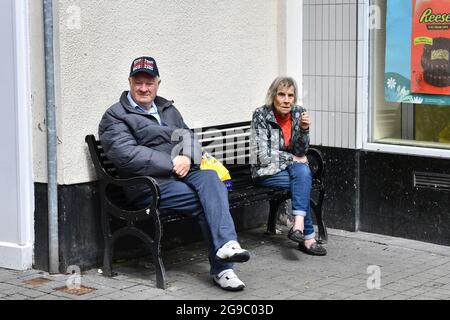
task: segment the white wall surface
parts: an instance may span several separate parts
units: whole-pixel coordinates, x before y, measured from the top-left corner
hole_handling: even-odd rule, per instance
[[[58,129],[59,146],[58,169],[58,184],[83,183],[94,179],[84,139],[85,134],[97,133],[98,122],[106,109],[117,101],[122,91],[128,89],[127,77],[132,59],[141,55],[150,55],[156,58],[162,79],[159,95],[174,100],[189,126],[193,127],[249,120],[254,109],[263,104],[265,93],[272,80],[279,74],[280,59],[278,37],[278,0],[177,0],[132,0],[61,0],[57,2],[58,32],[56,34],[56,54]],[[41,31],[37,22],[38,14],[34,12],[31,17],[37,24],[32,29],[37,38],[32,40],[34,70],[33,77],[34,120],[35,154],[35,182],[46,182],[45,149],[42,138],[43,119],[45,104],[42,99],[41,52]],[[32,4],[37,9],[40,4]]]
[[[302,57],[303,53],[302,50],[303,28],[303,0],[286,0],[285,18],[286,40],[286,69],[285,74],[294,78],[299,86],[299,95],[298,104],[303,105],[303,99],[302,66]]]
[[[29,1],[29,33],[30,57],[31,96],[32,111],[33,159],[34,174],[36,182],[47,182],[47,156],[46,133],[45,76],[44,36],[43,7],[43,1]]]
[[[34,202],[32,188],[32,162],[31,153],[30,116],[28,58],[26,0],[2,0],[0,4],[0,42],[2,46],[0,53],[0,94],[2,98],[2,117],[0,117],[0,148],[1,152],[0,167],[0,267],[19,269],[26,269],[30,267],[32,262],[33,230],[33,220]]]

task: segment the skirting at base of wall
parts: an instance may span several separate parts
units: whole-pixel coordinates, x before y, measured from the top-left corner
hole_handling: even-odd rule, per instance
[[[354,230],[405,238],[444,245],[450,245],[450,190],[431,185],[425,186],[415,183],[418,173],[434,177],[441,177],[450,175],[450,160],[419,156],[414,156],[325,147],[316,147],[324,153],[325,166],[324,181],[326,192],[324,203],[324,218],[327,226],[338,229]]]
[[[92,183],[82,184],[67,186],[58,186],[58,214],[59,260],[60,264],[59,268],[60,272],[66,272],[67,268],[72,265],[76,265],[83,269],[97,266],[100,258],[103,245],[100,222],[100,204],[96,184],[95,182]],[[34,267],[41,270],[49,270],[49,262],[47,192],[47,184],[35,183],[35,250]]]
[[[32,268],[32,253],[33,247],[32,243],[22,246],[12,243],[0,242],[0,267],[3,268],[18,270],[26,270]]]
[[[415,156],[370,152],[361,152],[360,171],[360,196],[361,200],[360,217],[360,231],[382,234],[445,245],[450,245],[450,190],[439,187],[439,184],[426,186],[414,183],[418,173],[433,176],[450,176],[450,160],[419,156]]]
[[[361,153],[357,150],[313,146],[323,152],[324,164],[323,182],[325,187],[325,196],[323,204],[323,219],[328,227],[350,231],[357,231],[359,220],[358,216],[359,212],[358,197],[358,172],[359,170],[358,159]]]

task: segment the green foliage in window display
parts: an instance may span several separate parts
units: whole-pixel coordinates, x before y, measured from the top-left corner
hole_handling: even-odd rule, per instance
[[[450,144],[450,107],[446,106],[418,105],[416,105],[415,121],[416,127],[416,140],[423,141],[429,141]]]

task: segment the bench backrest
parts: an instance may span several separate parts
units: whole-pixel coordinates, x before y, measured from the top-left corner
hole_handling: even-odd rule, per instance
[[[230,172],[233,182],[233,188],[240,189],[253,184],[250,172],[250,121],[234,123],[193,129],[197,136],[202,148],[224,164]],[[85,140],[88,143],[90,152],[97,174],[102,175],[99,179],[103,178],[108,175],[118,179],[117,171],[112,162],[107,158],[99,141],[95,139],[94,135],[87,135]],[[313,175],[313,179],[320,183],[323,169],[323,162],[321,153],[316,149],[310,148],[307,155]]]
[[[195,129],[194,130],[202,146],[202,148],[224,164],[230,172],[233,182],[233,187],[244,187],[253,184],[250,172],[250,161],[255,161],[250,156],[250,121],[236,123],[226,124]],[[314,148],[310,148],[307,154],[310,167],[313,175],[313,179],[315,183],[321,183],[323,168],[323,157],[319,150]]]
[[[106,176],[110,176],[115,178],[119,178],[116,167],[114,165],[107,157],[99,140],[96,140],[95,135],[87,135],[85,138],[86,143],[87,143],[94,166],[96,170],[97,175],[102,175],[98,177],[100,179]]]
[[[220,161],[226,166],[229,171],[232,178],[234,189],[240,189],[252,185],[252,181],[250,173],[250,121],[235,123],[193,129],[201,144],[203,149]]]

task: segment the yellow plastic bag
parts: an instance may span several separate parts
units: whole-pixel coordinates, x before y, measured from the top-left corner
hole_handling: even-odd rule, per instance
[[[216,171],[217,174],[221,181],[231,180],[231,176],[230,176],[229,172],[223,164],[215,158],[206,152],[203,152],[202,159],[200,167],[201,170],[212,170]]]

